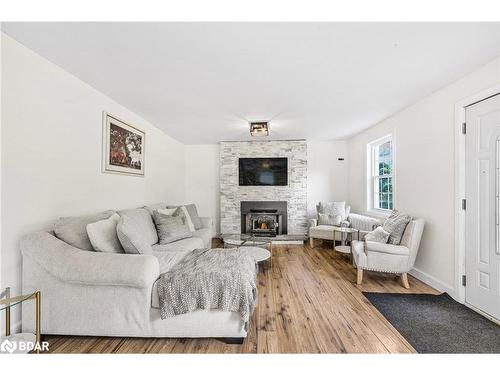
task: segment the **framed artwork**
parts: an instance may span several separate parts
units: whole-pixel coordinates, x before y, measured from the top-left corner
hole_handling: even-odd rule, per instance
[[[144,176],[145,135],[144,132],[108,113],[103,112],[103,141],[102,172],[107,173],[124,174],[140,176]]]

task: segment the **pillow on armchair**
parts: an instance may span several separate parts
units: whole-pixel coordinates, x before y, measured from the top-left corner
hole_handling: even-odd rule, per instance
[[[386,244],[388,242],[390,235],[390,233],[389,233],[382,228],[384,227],[378,226],[372,231],[367,233],[365,236],[364,240],[367,241],[377,242]]]
[[[318,213],[318,225],[328,225],[337,226],[341,224],[342,219],[341,215],[333,215],[321,213]]]
[[[320,214],[327,215],[333,218],[333,217],[340,216],[342,221],[347,219],[348,212],[346,210],[346,201],[340,202],[319,202],[317,208],[318,216],[318,220],[320,220]]]
[[[403,214],[396,210],[393,210],[390,215],[385,221],[383,225],[383,229],[390,234],[388,241],[388,243],[395,245],[399,245],[405,230],[408,224],[413,218],[409,215]]]

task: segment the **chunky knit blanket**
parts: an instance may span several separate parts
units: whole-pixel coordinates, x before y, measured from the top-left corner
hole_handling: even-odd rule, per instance
[[[191,252],[179,263],[170,270],[160,275],[158,286],[161,316],[162,319],[203,309],[217,309],[239,313],[246,324],[249,320],[256,304],[257,294],[257,266],[255,261],[243,247],[228,249],[197,249]]]

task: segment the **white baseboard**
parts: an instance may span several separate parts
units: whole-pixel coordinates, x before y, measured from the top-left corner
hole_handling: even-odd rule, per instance
[[[415,268],[413,268],[409,273],[409,274],[437,290],[441,292],[449,294],[453,298],[455,298],[455,292],[454,287],[451,286],[420,270]]]

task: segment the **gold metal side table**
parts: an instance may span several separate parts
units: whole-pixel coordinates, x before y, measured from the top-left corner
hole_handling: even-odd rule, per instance
[[[333,227],[333,250],[345,254],[349,254],[351,262],[353,262],[352,250],[352,246],[353,234],[356,233],[358,241],[360,238],[360,232],[358,229],[347,227]],[[340,233],[340,245],[336,245],[335,240],[335,234],[336,232]],[[346,242],[349,242],[349,245],[346,245]]]
[[[10,296],[10,288],[6,288],[6,292],[4,294],[4,299],[0,299],[0,311],[5,311],[5,323],[6,335],[7,337],[11,336],[11,308],[16,305],[20,304],[25,301],[30,300],[35,300],[35,335],[36,339],[35,352],[39,354],[39,350],[41,343],[41,295],[40,291],[32,292],[34,293],[13,297]]]

